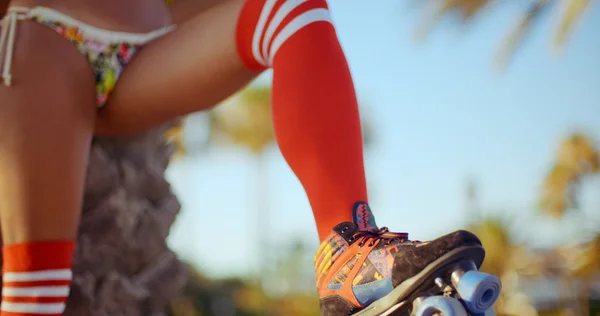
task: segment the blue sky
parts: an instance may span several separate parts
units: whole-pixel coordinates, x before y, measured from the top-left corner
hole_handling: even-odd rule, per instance
[[[600,139],[600,40],[596,34],[600,28],[600,6],[594,6],[572,36],[565,51],[560,55],[554,55],[549,51],[556,15],[547,15],[519,51],[505,74],[494,73],[492,58],[500,42],[523,8],[514,1],[501,5],[478,18],[470,28],[461,28],[449,22],[442,23],[423,43],[415,43],[413,34],[422,12],[411,10],[408,1],[386,0],[373,1],[331,0],[331,8],[341,42],[347,55],[360,99],[365,107],[363,115],[375,125],[375,143],[365,152],[371,203],[379,225],[399,231],[407,231],[417,239],[428,239],[461,227],[467,220],[465,212],[465,181],[474,177],[480,186],[480,205],[487,213],[521,220],[515,222],[518,237],[538,246],[552,245],[562,239],[575,237],[579,228],[594,225],[584,216],[572,216],[560,223],[534,215],[534,206],[541,181],[551,162],[560,139],[574,131],[582,130]],[[215,275],[239,274],[251,271],[252,264],[240,263],[256,257],[255,238],[257,180],[255,159],[243,150],[222,148],[174,162],[168,174],[183,206],[168,242],[184,259],[192,261],[205,271]],[[275,148],[268,153],[267,178],[270,219],[259,219],[272,232],[271,239],[275,245],[297,237],[316,247],[317,237],[312,214],[302,188]],[[599,213],[600,201],[597,197],[600,181],[593,181],[584,186],[583,214]]]

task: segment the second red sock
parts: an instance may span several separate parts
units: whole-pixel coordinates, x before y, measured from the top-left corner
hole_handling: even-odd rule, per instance
[[[0,316],[36,316],[40,315],[61,316],[64,312],[72,278],[71,266],[74,247],[74,241],[59,241],[57,242],[37,242],[8,245],[3,246],[3,269],[2,302],[0,306]]]

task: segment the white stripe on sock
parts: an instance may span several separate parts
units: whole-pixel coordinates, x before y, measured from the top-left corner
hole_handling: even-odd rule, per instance
[[[315,22],[323,21],[328,22],[332,24],[331,16],[328,10],[323,8],[319,8],[310,10],[300,15],[293,20],[288,23],[279,33],[272,42],[268,57],[269,65],[272,65],[273,60],[278,50],[285,42],[289,38],[293,35],[298,31],[304,27]]]
[[[47,270],[31,272],[5,272],[3,275],[3,282],[19,282],[42,281],[63,280],[67,280],[67,281],[72,279],[72,271],[69,269],[62,269],[58,270]]]
[[[289,0],[284,3],[277,11],[270,22],[266,31],[264,35],[262,47],[262,55],[268,60],[268,52],[269,44],[276,30],[281,24],[281,23],[289,14],[289,13],[302,4],[308,0]]]
[[[262,56],[260,52],[260,46],[259,48],[260,43],[267,20],[273,8],[276,3],[276,0],[266,0],[262,10],[256,27],[254,32],[252,44],[252,52],[254,57],[256,61],[262,64],[263,66],[267,66],[266,63],[267,58]]]
[[[7,312],[16,313],[44,314],[61,314],[64,312],[66,305],[65,303],[21,303],[5,302],[0,303],[0,310]]]
[[[27,287],[8,287],[4,286],[2,289],[2,296],[7,297],[68,297],[69,293],[69,286],[49,286]]]

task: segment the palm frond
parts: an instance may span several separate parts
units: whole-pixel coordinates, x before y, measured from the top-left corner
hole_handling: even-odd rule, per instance
[[[564,10],[554,37],[553,46],[556,51],[559,51],[563,48],[568,37],[571,33],[575,26],[575,25],[581,18],[586,9],[591,2],[591,0],[563,0],[563,5],[565,6],[565,10]]]
[[[512,31],[510,31],[507,37],[502,43],[498,52],[495,58],[495,66],[501,70],[505,69],[509,61],[514,55],[518,48],[529,33],[533,25],[550,6],[551,0],[536,0],[526,12],[519,18],[518,22]]]

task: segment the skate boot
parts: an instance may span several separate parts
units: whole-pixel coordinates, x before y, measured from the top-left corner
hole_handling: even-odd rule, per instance
[[[317,277],[317,288],[320,299],[321,315],[326,316],[357,315],[363,316],[388,315],[443,316],[494,315],[491,307],[499,296],[501,285],[497,277],[476,271],[483,263],[485,252],[480,241],[474,234],[463,230],[452,233],[428,242],[410,241],[407,233],[390,233],[386,227],[378,228],[369,207],[366,203],[358,202],[353,207],[353,223],[349,222],[340,223],[320,246],[315,256],[315,266]]]

